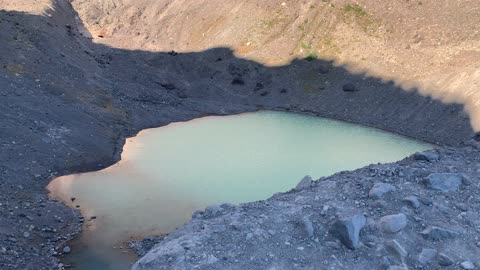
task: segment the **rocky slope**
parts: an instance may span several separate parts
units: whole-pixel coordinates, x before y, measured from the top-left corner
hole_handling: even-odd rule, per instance
[[[66,241],[78,231],[80,225],[78,213],[57,202],[48,200],[45,187],[52,178],[60,175],[102,169],[118,160],[125,137],[132,136],[142,129],[213,114],[228,114],[265,109],[285,110],[329,117],[376,127],[444,145],[456,145],[474,136],[468,116],[460,104],[445,104],[437,100],[419,95],[417,91],[409,92],[384,78],[352,73],[346,66],[338,66],[335,62],[319,59],[298,59],[286,65],[274,67],[238,57],[228,47],[185,53],[139,50],[98,43],[96,38],[92,41],[81,20],[87,21],[86,25],[97,36],[83,12],[87,3],[73,1],[79,15],[67,0],[12,1],[0,0],[0,140],[0,269],[47,269],[62,268],[56,257],[61,252]],[[114,13],[114,5],[109,12]]]
[[[205,210],[194,213],[189,223],[164,237],[147,239],[141,243],[132,243],[139,253],[145,256],[134,265],[133,270],[168,269],[373,269],[476,269],[480,266],[480,200],[477,195],[480,191],[480,158],[478,154],[480,143],[473,142],[460,148],[445,148],[418,154],[397,163],[370,166],[350,172],[342,172],[313,181],[307,177],[289,192],[275,195],[268,200],[236,205],[224,204],[209,207]],[[145,254],[156,242],[160,243]]]
[[[271,65],[282,65],[298,57],[311,56],[334,61],[338,64],[346,65],[351,72],[366,72],[370,75],[393,81],[405,89],[418,89],[421,93],[446,101],[465,104],[472,117],[474,127],[480,131],[480,94],[478,90],[480,83],[480,12],[478,1],[470,0],[453,1],[445,0],[408,0],[394,1],[372,0],[311,0],[301,1],[267,0],[262,1],[250,0],[237,1],[231,0],[186,1],[179,0],[74,0],[73,4],[81,17],[93,34],[94,40],[113,47],[157,51],[175,50],[182,52],[201,51],[214,47],[227,46],[234,49],[236,56]]]

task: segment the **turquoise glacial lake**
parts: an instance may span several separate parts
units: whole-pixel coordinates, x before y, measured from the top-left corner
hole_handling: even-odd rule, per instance
[[[398,161],[416,152],[431,149],[432,145],[376,129],[332,120],[298,114],[268,111],[228,116],[216,116],[200,118],[186,122],[173,123],[163,127],[141,131],[136,137],[128,138],[120,162],[102,171],[58,177],[48,186],[51,198],[61,199],[74,209],[78,204],[85,218],[84,230],[80,237],[71,244],[72,253],[64,258],[64,263],[73,265],[71,269],[92,270],[118,270],[129,269],[135,258],[121,243],[134,239],[168,233],[189,220],[193,212],[209,205],[227,202],[240,203],[266,199],[276,193],[290,190],[306,175],[311,175],[314,179],[341,171],[359,168],[373,163]],[[77,198],[73,203],[71,197]]]

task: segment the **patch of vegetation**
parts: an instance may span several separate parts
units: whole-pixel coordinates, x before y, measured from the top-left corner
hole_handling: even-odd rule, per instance
[[[304,59],[308,61],[312,61],[318,59],[318,57],[317,53],[312,51],[312,52],[309,53]]]
[[[304,31],[308,23],[308,19],[305,19],[302,24],[301,23],[298,27],[299,30]]]
[[[312,48],[312,44],[310,42],[308,43],[302,42],[301,45],[302,48],[306,50],[310,50]]]
[[[356,4],[346,4],[343,8],[344,11],[346,12],[350,12],[356,15],[357,16],[366,16],[367,14],[367,13],[360,5]]]
[[[273,19],[265,20],[262,21],[262,23],[264,27],[264,28],[268,28],[269,29],[276,25],[278,22],[274,17]]]
[[[378,28],[381,24],[381,20],[374,18],[372,15],[368,14],[366,10],[361,6],[357,4],[345,4],[342,10],[346,16],[345,15],[344,20],[347,24],[348,17],[350,17],[350,21],[352,21],[359,25],[365,33],[370,34],[374,33]]]
[[[282,12],[277,10],[277,11],[272,14],[274,14],[273,17],[271,17],[267,19],[261,21],[262,25],[264,29],[268,30],[279,24],[280,24],[285,21],[285,17],[283,13]]]

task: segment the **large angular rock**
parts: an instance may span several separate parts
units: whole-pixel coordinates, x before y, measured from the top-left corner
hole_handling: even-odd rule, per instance
[[[454,231],[434,226],[428,226],[427,228],[420,233],[423,237],[424,239],[428,240],[439,241],[453,238],[458,237],[459,233]]]
[[[424,183],[427,188],[434,190],[443,192],[447,192],[458,191],[462,183],[464,178],[462,174],[450,173],[432,173],[424,179]]]
[[[404,197],[403,201],[412,207],[416,209],[420,207],[420,202],[418,198],[419,197],[413,196],[409,196],[405,198]]]
[[[431,261],[435,258],[437,254],[437,250],[435,249],[427,248],[423,248],[419,255],[418,256],[418,261],[421,265],[425,265]]]
[[[379,221],[379,226],[383,232],[390,233],[396,233],[400,231],[404,228],[406,227],[408,221],[406,215],[401,213],[400,214],[390,215],[382,217]]]
[[[311,177],[312,176],[307,175],[299,182],[295,188],[295,190],[299,190],[304,189],[310,187],[313,181]]]
[[[313,237],[314,235],[314,229],[313,224],[310,219],[309,217],[303,217],[301,222],[303,229],[305,233],[308,237]]]
[[[418,152],[413,155],[414,159],[417,160],[427,161],[430,162],[435,161],[439,159],[439,155],[435,153],[428,151],[426,152]]]
[[[445,266],[443,267],[449,266],[453,264],[454,264],[454,260],[447,255],[443,253],[439,253],[438,256],[438,262],[440,266]]]
[[[380,199],[384,194],[395,191],[396,189],[393,185],[385,183],[375,183],[374,185],[369,192],[369,197],[373,199]]]
[[[463,269],[467,270],[471,270],[475,269],[475,264],[474,266],[473,262],[469,261],[465,261],[460,264],[460,265],[462,268]]]
[[[355,215],[354,217],[348,218],[338,220],[333,224],[331,229],[331,233],[344,244],[347,248],[351,249],[355,249],[359,246],[360,242],[360,232],[362,228],[366,225],[366,218],[362,215]]]

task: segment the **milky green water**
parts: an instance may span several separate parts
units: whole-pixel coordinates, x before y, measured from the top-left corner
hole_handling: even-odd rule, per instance
[[[79,205],[86,220],[93,215],[98,218],[86,222],[83,235],[73,246],[73,254],[64,260],[75,265],[73,269],[90,270],[117,270],[128,269],[134,258],[120,250],[121,243],[130,239],[167,233],[188,221],[193,211],[204,208],[209,205],[226,202],[237,203],[266,199],[275,193],[292,189],[305,174],[316,178],[329,175],[339,171],[359,168],[372,163],[397,161],[415,152],[430,149],[431,145],[409,139],[379,130],[341,122],[302,115],[268,111],[231,116],[208,117],[143,131],[136,137],[127,140],[121,162],[103,171],[67,176],[55,179],[48,187],[52,197],[61,199],[72,206]],[[70,197],[77,197],[71,204]]]

